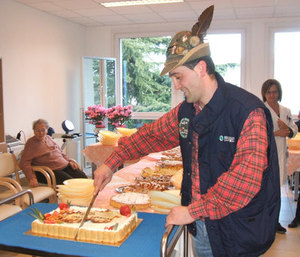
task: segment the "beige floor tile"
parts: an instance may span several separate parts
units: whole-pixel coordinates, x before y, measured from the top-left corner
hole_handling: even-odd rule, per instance
[[[3,257],[28,257],[33,255],[20,254],[6,251],[1,251],[0,249],[0,256]]]
[[[281,225],[288,229],[287,230],[286,234],[277,234],[274,242],[270,249],[262,257],[296,257],[300,256],[300,245],[299,247],[300,239],[300,227],[294,228],[288,228],[288,224],[294,219],[297,202],[294,199],[293,192],[289,189],[288,185],[284,185],[281,189],[281,202],[280,221]]]
[[[286,250],[270,250],[265,254],[264,253],[263,257],[299,257],[299,252],[297,252]]]

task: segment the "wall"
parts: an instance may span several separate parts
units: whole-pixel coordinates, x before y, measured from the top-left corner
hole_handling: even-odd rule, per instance
[[[81,58],[84,54],[85,40],[85,27],[25,6],[9,0],[1,0],[0,7],[0,55],[2,59],[5,133],[14,136],[22,129],[25,133],[27,138],[32,135],[32,121],[39,118],[46,118],[57,133],[62,133],[61,122],[66,119],[72,120],[78,132],[80,128],[81,86]]]
[[[23,130],[28,138],[32,134],[31,125],[33,120],[41,117],[46,118],[58,133],[62,133],[61,122],[65,119],[72,120],[78,132],[80,126],[81,88],[81,56],[113,57],[119,59],[118,45],[120,37],[137,36],[162,35],[173,34],[178,31],[189,29],[194,22],[186,23],[147,24],[136,26],[100,27],[85,27],[8,0],[0,0],[0,53],[3,63],[3,85],[5,132],[15,137],[19,130]],[[273,75],[272,62],[271,31],[277,28],[288,28],[299,27],[300,17],[289,18],[244,20],[213,20],[209,33],[238,31],[243,33],[243,74],[242,83],[243,87],[260,97],[260,88],[263,81]]]

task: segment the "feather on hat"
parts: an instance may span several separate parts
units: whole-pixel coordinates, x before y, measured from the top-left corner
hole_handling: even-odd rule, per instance
[[[197,21],[193,26],[191,31],[182,31],[177,33],[172,39],[168,47],[166,54],[167,58],[165,62],[164,68],[160,75],[162,76],[169,72],[175,68],[193,60],[205,56],[209,56],[210,54],[209,44],[204,42],[204,38],[212,20],[214,9],[214,4],[203,11],[199,17]]]

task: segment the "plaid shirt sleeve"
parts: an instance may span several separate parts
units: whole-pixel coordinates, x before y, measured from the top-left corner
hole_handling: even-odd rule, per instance
[[[118,143],[118,147],[108,158],[104,163],[113,170],[115,170],[126,160],[131,160],[136,159],[154,152],[158,152],[166,150],[171,149],[179,145],[178,118],[178,110],[181,104],[180,104],[174,108],[170,111],[154,122],[149,124],[146,124],[142,127],[138,129],[138,131],[129,137],[123,137],[119,139]]]
[[[219,219],[246,206],[257,193],[260,189],[263,172],[267,166],[267,148],[268,144],[266,123],[264,111],[261,109],[256,109],[250,113],[244,125],[237,143],[237,150],[232,163],[228,171],[222,174],[215,185],[209,189],[207,193],[199,196],[197,200],[191,203],[188,207],[189,212],[193,218],[197,219],[205,217],[209,217],[211,219]]]

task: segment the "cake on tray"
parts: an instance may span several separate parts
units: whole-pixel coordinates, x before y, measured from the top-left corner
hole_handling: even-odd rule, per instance
[[[78,233],[77,240],[86,242],[97,243],[111,244],[113,245],[121,242],[126,239],[129,234],[137,227],[137,214],[135,211],[131,210],[129,206],[124,205],[118,210],[113,210],[97,208],[92,208],[85,223],[80,228]],[[87,208],[85,207],[71,206],[68,208],[58,208],[50,212],[43,215],[36,209],[34,210],[32,216],[38,218],[31,223],[31,233],[37,235],[46,236],[54,238],[67,239],[74,240],[77,231]]]

